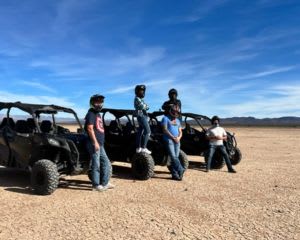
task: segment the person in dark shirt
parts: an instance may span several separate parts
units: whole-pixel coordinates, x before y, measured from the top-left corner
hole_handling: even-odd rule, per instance
[[[110,178],[110,161],[107,156],[104,147],[105,134],[102,119],[100,112],[103,106],[104,96],[96,94],[90,98],[90,108],[87,113],[85,117],[85,129],[88,134],[87,147],[91,157],[92,185],[94,191],[103,191],[114,188],[114,185],[109,182]]]
[[[181,102],[178,98],[178,93],[176,89],[172,88],[173,89],[170,89],[168,94],[169,98],[169,100],[164,102],[162,106],[162,108],[165,112],[166,115],[168,115],[171,107],[173,105],[177,105],[179,108],[179,112],[181,112],[182,106]]]

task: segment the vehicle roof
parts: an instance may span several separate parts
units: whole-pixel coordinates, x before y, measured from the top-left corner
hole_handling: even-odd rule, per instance
[[[133,115],[135,114],[135,110],[129,109],[117,109],[107,108],[103,108],[101,111],[101,113],[105,113],[108,112],[114,115],[115,115],[116,118],[120,118],[127,115]]]
[[[212,120],[208,117],[203,115],[191,113],[181,113],[181,116],[184,117],[188,117],[200,120],[204,120],[203,119],[211,121],[209,120]],[[151,118],[163,115],[166,113],[162,111],[156,111],[152,113],[149,113],[149,115]]]
[[[20,109],[26,112],[31,114],[48,113],[55,113],[60,112],[73,113],[75,114],[74,110],[67,108],[55,105],[49,105],[35,104],[31,104],[19,102],[0,102],[0,110],[7,108],[10,108],[15,107]]]

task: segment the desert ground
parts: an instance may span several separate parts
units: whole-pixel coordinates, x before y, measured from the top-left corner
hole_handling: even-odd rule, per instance
[[[146,239],[300,239],[300,128],[231,128],[230,130],[236,133],[238,144],[243,154],[243,161],[236,166],[237,174],[228,174],[225,168],[207,173],[203,171],[203,158],[190,156],[190,168],[186,173],[182,182],[172,181],[166,167],[156,167],[156,175],[149,181],[139,181],[132,179],[129,165],[122,163],[114,163],[112,182],[116,185],[116,189],[103,192],[92,192],[87,176],[63,177],[59,188],[51,196],[38,196],[33,194],[29,187],[28,172],[0,168],[0,239]]]

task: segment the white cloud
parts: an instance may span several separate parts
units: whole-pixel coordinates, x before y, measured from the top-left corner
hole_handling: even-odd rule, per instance
[[[39,82],[33,81],[21,81],[19,82],[18,83],[18,84],[28,86],[42,90],[47,91],[53,93],[57,92],[56,91],[56,90],[46,85]]]
[[[191,13],[186,15],[169,18],[164,21],[163,22],[163,23],[168,24],[189,23],[197,22],[206,16],[214,10],[220,7],[229,1],[227,0],[216,0],[212,1],[206,0],[208,1],[201,1],[201,2],[198,7],[196,7],[194,11]]]
[[[41,104],[54,104],[63,106],[68,107],[73,107],[74,105],[75,104],[71,102],[65,98],[60,97],[56,97],[43,95],[39,95],[33,96],[34,95],[16,94],[5,91],[0,91],[0,101],[3,102],[15,102],[19,101],[24,103]]]
[[[160,88],[161,90],[165,84],[169,84],[175,81],[170,79],[168,80],[167,78],[167,80],[143,81],[140,83],[139,84],[145,84],[147,88],[151,87],[155,87],[155,86]],[[126,92],[133,91],[135,87],[138,84],[126,86],[125,86],[110,90],[105,93],[107,94],[115,94],[124,93]]]
[[[276,67],[271,68],[267,70],[251,74],[245,75],[237,78],[242,79],[250,79],[259,78],[275,74],[279,73],[288,72],[296,68],[295,64],[294,66]]]
[[[265,91],[265,93],[261,92],[261,93],[254,96],[253,99],[240,103],[227,105],[223,106],[223,110],[228,113],[229,116],[244,116],[267,117],[295,116],[300,116],[300,85],[296,84],[295,86],[289,86],[279,85]]]

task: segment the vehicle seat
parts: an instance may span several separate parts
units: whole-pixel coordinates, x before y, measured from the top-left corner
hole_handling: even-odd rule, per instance
[[[27,121],[28,126],[32,131],[33,132],[36,128],[36,126],[33,118],[29,118],[25,121]]]
[[[185,131],[189,134],[194,134],[195,133],[193,128],[191,128],[190,124],[186,123]]]
[[[49,132],[53,131],[53,126],[51,121],[47,120],[43,120],[41,123],[40,128],[43,133],[51,133]]]
[[[134,133],[134,128],[132,124],[130,123],[132,122],[127,122],[123,129],[124,136],[125,135],[130,135],[133,131]]]
[[[110,123],[109,128],[109,132],[112,134],[120,134],[121,132],[117,121],[116,120],[112,120]]]
[[[27,121],[25,120],[18,120],[15,125],[15,131],[19,133],[24,133],[24,134],[28,133],[32,133],[32,131],[28,125]]]
[[[160,122],[158,123],[153,124],[153,121],[151,125],[150,126],[152,135],[153,134],[162,134],[163,132],[162,127]]]
[[[15,127],[15,123],[13,119],[11,118],[8,119],[7,117],[4,117],[0,125],[0,129],[7,125],[7,122],[11,128],[14,129]]]

